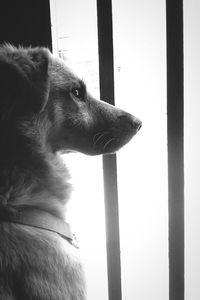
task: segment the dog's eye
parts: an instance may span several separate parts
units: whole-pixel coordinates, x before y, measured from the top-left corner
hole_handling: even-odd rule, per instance
[[[76,88],[75,87],[72,91],[72,93],[76,98],[84,100],[84,96],[81,90],[82,89]]]

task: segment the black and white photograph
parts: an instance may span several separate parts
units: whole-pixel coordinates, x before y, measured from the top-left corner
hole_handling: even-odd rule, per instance
[[[200,0],[0,0],[0,300],[200,300],[200,198],[199,194],[200,140],[198,132],[200,127]]]

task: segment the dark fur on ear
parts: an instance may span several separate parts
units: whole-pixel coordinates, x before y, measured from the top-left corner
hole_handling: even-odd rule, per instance
[[[37,113],[43,110],[48,100],[49,92],[49,81],[48,74],[49,56],[49,52],[47,49],[43,48],[34,48],[29,50],[28,49],[28,54],[30,57],[34,67],[34,72],[30,75],[29,82],[32,86],[33,90],[33,98],[32,96],[33,106],[35,103],[35,108]]]
[[[10,119],[10,117],[21,117],[31,112],[34,113],[38,113],[42,111],[47,103],[49,91],[48,66],[49,60],[49,51],[44,48],[37,48],[29,49],[17,48],[7,45],[0,48],[0,109],[1,119]]]

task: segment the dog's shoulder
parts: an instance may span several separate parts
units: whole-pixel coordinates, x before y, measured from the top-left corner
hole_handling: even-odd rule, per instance
[[[2,284],[0,288],[0,296],[5,295],[9,292],[18,299],[65,299],[85,299],[85,285],[82,267],[79,260],[79,256],[76,249],[63,239],[56,234],[42,230],[25,226],[9,224],[0,224],[0,233],[4,243],[0,243],[0,258],[1,266],[0,275]],[[8,291],[8,286],[13,287],[12,291]]]

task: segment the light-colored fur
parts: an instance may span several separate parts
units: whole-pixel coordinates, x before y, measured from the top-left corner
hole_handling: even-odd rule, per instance
[[[91,155],[104,154],[114,152],[128,142],[141,126],[141,122],[131,115],[104,102],[95,99],[88,94],[84,83],[73,74],[62,61],[56,58],[45,48],[16,48],[9,45],[0,47],[0,205],[12,210],[21,205],[30,205],[49,212],[64,220],[66,204],[70,196],[71,187],[68,181],[68,173],[60,158],[60,153],[64,152],[77,151]],[[78,256],[79,251],[56,233],[23,225],[0,221],[0,300],[86,300],[84,274]]]

